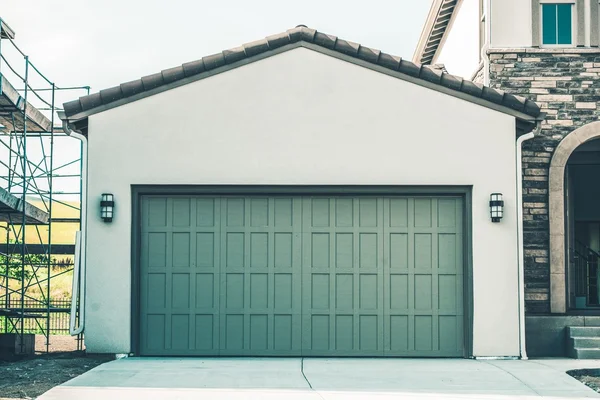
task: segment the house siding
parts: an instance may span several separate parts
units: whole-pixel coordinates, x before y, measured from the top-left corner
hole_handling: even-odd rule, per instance
[[[88,241],[86,283],[86,346],[89,352],[125,353],[133,350],[131,327],[131,287],[132,185],[283,185],[461,186],[470,188],[472,203],[469,225],[476,240],[472,243],[473,297],[464,305],[472,308],[472,356],[518,356],[519,350],[516,184],[515,117],[304,48],[298,48],[149,97],[93,115],[89,119],[89,198],[92,205],[106,192],[115,194],[115,219],[109,224],[102,222],[97,212],[88,216]],[[504,193],[505,215],[501,223],[491,223],[489,212],[489,195],[495,192]]]
[[[539,137],[524,143],[523,160],[525,290],[526,311],[529,315],[550,313],[550,275],[549,252],[548,185],[550,160],[557,145],[564,137],[579,127],[597,121],[600,116],[598,105],[600,90],[600,51],[587,49],[549,50],[539,49],[489,50],[490,66],[490,86],[514,94],[520,95],[537,102],[547,115]]]

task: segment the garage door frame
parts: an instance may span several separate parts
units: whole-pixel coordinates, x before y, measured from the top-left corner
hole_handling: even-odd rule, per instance
[[[326,195],[337,196],[341,195],[352,196],[462,196],[464,206],[464,272],[463,293],[464,307],[464,358],[472,357],[473,340],[472,336],[473,306],[472,225],[472,186],[410,186],[322,185],[289,186],[281,185],[132,185],[131,272],[131,351],[135,356],[140,356],[140,321],[141,317],[140,306],[140,291],[141,267],[140,263],[141,245],[141,204],[142,196],[149,195],[162,195],[166,196],[183,195],[195,196],[200,195],[213,195],[217,196],[238,195],[255,196],[276,195],[295,196]]]

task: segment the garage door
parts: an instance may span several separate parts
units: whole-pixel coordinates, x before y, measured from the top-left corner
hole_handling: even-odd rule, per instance
[[[274,197],[142,196],[140,275],[140,351],[141,355],[365,356],[464,356],[463,269],[463,201],[461,197]]]

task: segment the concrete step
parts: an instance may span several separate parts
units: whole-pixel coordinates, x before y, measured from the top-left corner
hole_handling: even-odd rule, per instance
[[[585,337],[589,338],[600,337],[600,327],[595,327],[570,326],[572,327],[567,327],[568,331],[567,332],[568,337]]]
[[[575,348],[571,348],[569,349],[570,355],[569,353],[570,357],[577,359],[600,359],[600,349],[585,349]]]
[[[600,349],[600,337],[568,337],[569,344],[569,348],[588,349]]]

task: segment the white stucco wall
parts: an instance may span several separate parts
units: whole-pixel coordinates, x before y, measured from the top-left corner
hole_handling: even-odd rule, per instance
[[[479,66],[479,58],[480,54],[479,41],[479,0],[463,0],[454,17],[451,25],[443,42],[435,63],[443,63],[446,67],[449,73],[460,76],[466,79],[470,79]]]
[[[300,48],[92,116],[89,121],[89,193],[90,203],[87,287],[86,346],[90,352],[130,352],[131,253],[131,184],[270,184],[473,185],[474,351],[475,356],[518,355],[517,253],[515,191],[515,120],[510,116],[303,48]],[[102,192],[115,193],[116,215],[111,224],[101,222],[97,205]],[[490,223],[488,202],[491,192],[504,192],[506,204],[504,221]]]
[[[490,48],[507,48],[532,47],[532,9],[531,0],[491,0],[491,19]]]

